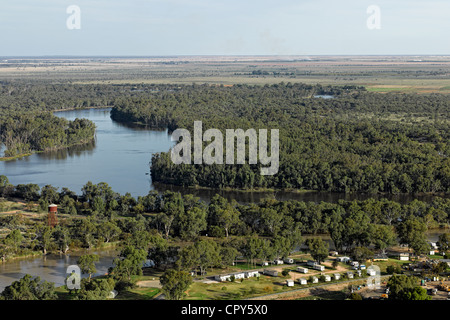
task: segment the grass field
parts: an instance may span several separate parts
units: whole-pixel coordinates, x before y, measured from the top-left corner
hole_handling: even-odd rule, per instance
[[[5,80],[67,82],[87,84],[146,84],[155,83],[184,84],[199,83],[231,85],[236,84],[246,84],[259,85],[283,82],[331,85],[363,85],[370,91],[384,93],[391,92],[450,93],[450,56],[425,56],[414,59],[408,56],[291,56],[173,56],[171,57],[152,57],[130,58],[112,57],[44,58],[38,59],[12,58],[5,62],[0,62],[0,80]]]

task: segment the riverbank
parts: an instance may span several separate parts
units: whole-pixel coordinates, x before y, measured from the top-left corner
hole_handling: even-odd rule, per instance
[[[99,109],[109,109],[114,107],[112,106],[100,106],[98,107],[89,107],[75,108],[57,109],[50,111],[53,112],[60,112],[73,111],[82,110]]]
[[[15,156],[9,157],[0,157],[0,161],[10,161],[19,159],[25,157],[31,156],[34,153],[26,153],[24,154],[20,154]]]
[[[95,132],[93,137],[89,139],[85,139],[77,143],[71,144],[69,145],[56,147],[48,148],[44,150],[33,151],[29,153],[20,154],[15,156],[9,157],[0,157],[0,161],[11,161],[20,159],[26,157],[28,157],[34,154],[37,154],[49,152],[61,150],[73,147],[86,145],[87,144],[95,140]]]

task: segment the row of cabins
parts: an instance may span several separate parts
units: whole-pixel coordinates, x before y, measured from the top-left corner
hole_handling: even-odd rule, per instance
[[[309,266],[313,268],[314,270],[323,271],[325,270],[325,266],[319,265],[316,261],[308,260],[307,262],[307,266]],[[304,273],[306,273],[305,271]]]
[[[255,277],[259,277],[260,275],[258,271],[246,271],[244,272],[239,272],[230,274],[220,275],[216,275],[215,278],[216,281],[222,281],[220,282],[227,281],[231,281],[231,279],[233,276],[235,280],[240,279]]]
[[[288,264],[292,264],[294,263],[294,259],[290,258],[287,258],[283,260],[279,259],[273,261],[272,263],[276,265],[281,265],[285,263]],[[268,261],[264,261],[259,264],[262,266],[268,266],[269,264],[269,262]]]
[[[324,282],[328,282],[332,280],[332,277],[334,280],[338,280],[342,277],[340,273],[336,273],[332,275],[325,274],[324,277]],[[306,285],[309,281],[305,278],[299,278],[297,280],[300,285]],[[311,282],[314,283],[318,283],[320,278],[316,276],[312,276],[311,278]],[[346,274],[348,279],[353,279],[355,275],[353,272],[347,272]],[[294,280],[290,279],[289,278],[286,282],[287,286],[294,286]],[[367,271],[368,275],[375,275],[375,270],[369,269]],[[361,277],[362,275],[361,271],[359,270],[357,271],[356,272],[356,276]],[[303,273],[307,273],[307,270],[306,272]],[[299,268],[296,269],[299,270]]]

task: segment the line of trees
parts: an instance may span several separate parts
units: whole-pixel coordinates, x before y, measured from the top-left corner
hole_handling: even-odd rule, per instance
[[[300,244],[302,235],[329,234],[336,250],[349,252],[358,247],[370,247],[381,252],[398,243],[407,245],[417,254],[425,253],[429,248],[424,234],[428,229],[448,226],[450,213],[450,199],[437,197],[429,202],[414,200],[406,205],[385,199],[377,200],[325,202],[318,203],[290,200],[285,202],[267,198],[258,203],[240,204],[217,195],[207,203],[192,195],[182,195],[177,192],[167,191],[160,194],[152,190],[145,196],[134,197],[115,193],[107,183],[93,184],[89,181],[82,189],[82,195],[77,195],[64,187],[60,192],[52,186],[39,187],[31,184],[11,186],[3,175],[0,180],[0,194],[7,194],[26,199],[29,208],[39,207],[44,213],[51,202],[59,205],[59,212],[67,214],[65,222],[54,229],[47,226],[45,220],[31,228],[22,226],[19,215],[5,216],[0,219],[0,225],[11,230],[2,243],[4,252],[14,253],[27,242],[29,249],[49,250],[67,251],[72,244],[78,247],[94,248],[97,244],[130,239],[135,244],[142,240],[132,238],[145,234],[144,240],[150,235],[159,237],[167,243],[160,246],[163,256],[172,250],[170,246],[172,240],[191,242],[199,240],[200,235],[229,241],[237,236],[249,239],[256,236],[259,248],[272,247],[276,255],[286,256],[290,250],[278,248],[292,248]],[[241,252],[243,247],[234,247]],[[253,254],[247,254],[252,260]]]

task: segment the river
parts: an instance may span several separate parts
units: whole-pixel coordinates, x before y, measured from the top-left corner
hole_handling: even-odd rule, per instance
[[[55,112],[56,116],[73,120],[77,118],[86,118],[93,121],[97,127],[95,141],[89,144],[50,152],[34,154],[17,160],[0,162],[0,174],[6,175],[11,183],[15,185],[20,184],[33,183],[42,187],[49,184],[59,188],[66,187],[80,195],[81,189],[89,180],[94,183],[105,182],[109,184],[113,190],[121,194],[129,193],[133,196],[146,195],[152,188],[149,172],[149,162],[153,153],[164,151],[168,151],[173,144],[167,131],[148,130],[137,126],[125,126],[110,119],[110,108]]]

